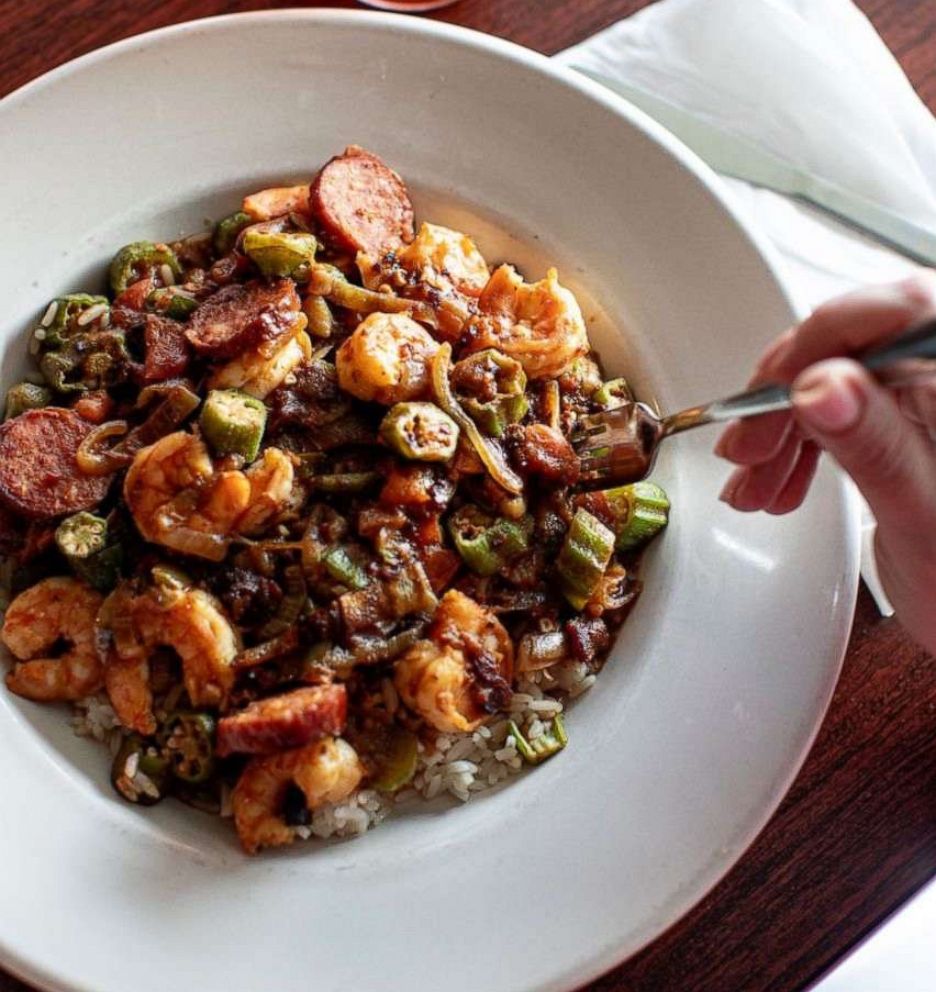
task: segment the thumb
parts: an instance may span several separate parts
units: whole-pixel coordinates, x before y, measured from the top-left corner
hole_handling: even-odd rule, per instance
[[[821,362],[805,369],[793,383],[792,398],[797,419],[804,431],[829,452],[857,484],[870,504],[881,527],[902,530],[919,527],[919,520],[931,516],[936,488],[936,461],[933,448],[901,413],[895,398],[882,387],[856,362],[841,357]]]

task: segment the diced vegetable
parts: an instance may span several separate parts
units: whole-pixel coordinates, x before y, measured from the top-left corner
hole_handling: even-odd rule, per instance
[[[508,721],[508,732],[515,742],[517,750],[526,761],[531,764],[537,764],[560,751],[567,745],[568,739],[561,716],[557,714],[546,731],[539,736],[528,741],[514,721]]]
[[[521,364],[496,349],[490,348],[474,354],[456,363],[452,370],[452,384],[463,408],[486,435],[500,438],[508,425],[520,421],[529,409],[525,393],[527,378]]]
[[[316,263],[312,269],[309,282],[309,289],[313,294],[325,297],[329,302],[357,313],[368,314],[377,312],[386,313],[409,313],[415,318],[434,327],[436,321],[435,314],[426,304],[402,298],[391,293],[374,291],[351,283],[337,267],[324,263]]]
[[[550,667],[568,656],[568,647],[565,636],[562,631],[550,631],[546,632],[525,634],[520,640],[517,651],[516,668],[517,672],[526,672],[535,671]]]
[[[234,249],[238,237],[241,231],[254,221],[245,211],[237,211],[219,221],[215,226],[212,236],[212,241],[215,253],[219,256],[226,255]]]
[[[289,187],[274,187],[265,189],[249,195],[242,202],[242,211],[254,221],[266,221],[278,217],[294,213],[308,215],[310,210],[309,197],[309,183]]]
[[[69,336],[78,328],[97,322],[110,313],[110,304],[106,297],[82,293],[75,293],[58,297],[50,303],[40,326],[34,333],[35,340],[43,351],[62,347]],[[93,314],[100,315],[91,319],[85,318],[87,323],[78,323],[82,315],[93,308]]]
[[[331,495],[354,494],[363,492],[382,482],[382,475],[377,472],[353,472],[345,473],[312,475],[307,482],[314,492]]]
[[[161,750],[139,735],[131,734],[124,738],[112,764],[111,781],[116,791],[127,801],[148,806],[158,802],[165,796],[170,777],[170,763]]]
[[[359,590],[365,588],[368,584],[368,578],[362,566],[356,562],[343,547],[338,546],[328,550],[323,559],[323,564],[331,577],[352,590]]]
[[[626,378],[615,378],[604,383],[592,394],[591,398],[594,403],[603,409],[613,409],[626,404],[634,402],[634,396]]]
[[[574,609],[581,610],[598,587],[615,549],[615,533],[587,511],[580,508],[576,512],[561,548],[557,564],[563,594]]]
[[[407,784],[415,774],[418,756],[418,739],[412,732],[400,727],[393,726],[370,733],[363,743],[363,749],[374,769],[369,782],[371,787],[384,792],[395,792]]]
[[[146,298],[146,306],[150,309],[176,320],[183,321],[198,307],[198,301],[189,293],[173,287],[162,287],[151,292]]]
[[[503,452],[496,442],[484,437],[473,420],[464,411],[455,398],[449,380],[449,370],[451,362],[451,345],[445,342],[439,348],[432,362],[432,385],[437,403],[455,422],[465,434],[494,481],[509,493],[518,494],[523,491],[523,480],[508,466]]]
[[[47,351],[40,358],[39,365],[46,382],[58,393],[81,392],[109,387],[126,380],[132,363],[127,347],[124,333],[118,329],[97,330],[78,328],[60,349]]]
[[[215,767],[214,744],[216,720],[210,713],[179,711],[168,716],[156,737],[163,750],[169,768],[174,776],[182,782],[193,784],[205,782],[211,777]]]
[[[328,303],[322,296],[312,294],[305,297],[301,308],[308,321],[307,330],[314,337],[320,339],[328,339],[333,335],[335,328],[335,320]]]
[[[127,245],[119,250],[110,264],[109,273],[109,281],[112,292],[117,295],[123,292],[131,283],[151,274],[159,275],[162,284],[171,286],[182,274],[182,268],[175,254],[167,245],[154,243],[147,241],[139,241]],[[164,278],[163,266],[168,267],[166,271],[172,275],[170,279]]]
[[[308,599],[305,579],[301,565],[288,565],[283,572],[283,588],[284,594],[278,606],[276,613],[259,628],[257,635],[260,640],[266,640],[278,637],[290,629],[299,618],[307,603]]]
[[[8,420],[18,416],[26,410],[43,408],[52,402],[52,394],[50,390],[43,386],[28,382],[23,382],[11,387],[7,392],[4,419]]]
[[[77,576],[99,591],[108,591],[116,585],[123,556],[121,546],[109,539],[107,521],[84,510],[63,520],[55,532],[55,541],[59,550],[67,560]]]
[[[384,442],[400,456],[413,460],[431,462],[446,462],[454,456],[459,436],[459,428],[452,418],[433,403],[423,402],[400,402],[391,407],[380,425],[379,433]]]
[[[670,502],[664,490],[655,483],[645,480],[628,485],[605,490],[604,494],[615,515],[616,546],[618,550],[634,550],[646,544],[667,525]]]
[[[448,526],[457,551],[467,566],[477,574],[484,576],[492,575],[499,571],[512,559],[527,550],[533,527],[532,518],[526,517],[518,521],[501,518],[494,518],[472,505],[467,505],[454,513],[450,519]]]
[[[243,457],[246,462],[252,462],[258,455],[266,424],[267,410],[263,402],[237,389],[211,390],[202,407],[199,422],[202,433],[215,452],[220,455],[231,454]]]
[[[242,250],[254,263],[267,278],[291,278],[298,282],[306,282],[309,276],[310,267],[313,263],[318,245],[314,236],[307,233],[295,233],[264,231],[250,227],[244,234],[242,241]]]

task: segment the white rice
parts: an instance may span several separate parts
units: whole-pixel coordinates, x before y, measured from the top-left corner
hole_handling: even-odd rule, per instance
[[[108,305],[105,303],[100,303],[91,306],[81,313],[76,320],[76,326],[86,326],[99,317],[108,311]]]
[[[512,697],[509,715],[502,715],[470,734],[439,734],[431,748],[420,744],[416,772],[408,787],[391,796],[364,787],[342,802],[315,809],[309,826],[294,828],[299,839],[358,836],[379,823],[396,807],[404,807],[417,799],[432,800],[444,794],[463,802],[519,773],[525,765],[507,725],[512,720],[529,741],[547,732],[554,717],[564,711],[564,700],[574,699],[593,685],[596,677],[580,662],[565,662],[525,676]],[[106,743],[114,754],[120,742],[119,724],[106,696],[100,695],[77,702],[73,722],[76,733]],[[389,679],[381,688],[388,710],[394,711],[400,702]],[[221,816],[232,816],[230,789],[222,789]]]

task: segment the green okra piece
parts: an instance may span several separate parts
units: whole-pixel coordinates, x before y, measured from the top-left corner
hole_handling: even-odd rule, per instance
[[[237,389],[211,390],[202,407],[199,422],[203,435],[218,455],[231,454],[242,456],[247,462],[253,461],[258,455],[266,424],[267,410],[262,401]]]
[[[42,408],[49,405],[52,400],[52,394],[50,390],[43,386],[29,382],[21,382],[11,387],[7,392],[4,419],[9,420],[28,410]]]
[[[428,462],[446,462],[454,456],[458,444],[459,427],[450,416],[433,403],[425,402],[403,402],[393,405],[382,420],[379,430],[380,438],[394,451],[406,459]]]
[[[55,532],[55,543],[77,576],[99,591],[108,591],[117,584],[122,557],[122,548],[111,541],[106,520],[84,510],[68,517],[60,523]]]
[[[124,246],[115,255],[109,267],[109,281],[111,289],[115,296],[120,294],[133,282],[151,273],[159,273],[164,265],[168,266],[174,280],[179,278],[183,271],[176,255],[167,245],[144,241],[139,241]]]
[[[597,589],[615,548],[615,533],[589,512],[580,508],[576,512],[562,545],[557,564],[563,595],[574,609],[581,610]]]
[[[658,484],[645,480],[603,491],[615,515],[616,549],[622,551],[634,550],[648,543],[667,525],[670,506],[670,502],[664,490]]]

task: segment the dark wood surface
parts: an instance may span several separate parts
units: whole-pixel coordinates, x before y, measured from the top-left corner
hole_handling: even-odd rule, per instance
[[[936,661],[914,645],[894,621],[880,619],[868,594],[862,590],[842,678],[816,746],[785,802],[757,841],[731,873],[694,911],[642,953],[590,987],[590,992],[780,992],[804,988],[936,872]],[[298,5],[214,0],[0,0],[0,96],[67,60],[120,38],[186,19],[248,9]],[[437,16],[554,53],[646,5],[644,0],[461,0]],[[931,0],[858,0],[932,111],[936,111],[936,4]],[[0,992],[26,992],[26,986],[0,971]],[[320,6],[355,6],[341,1]]]

